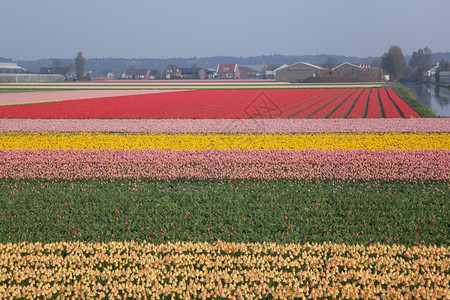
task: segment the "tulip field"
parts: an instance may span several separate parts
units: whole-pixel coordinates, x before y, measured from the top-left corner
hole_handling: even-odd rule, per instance
[[[235,119],[265,119],[332,118],[418,118],[419,114],[415,111],[390,88],[318,88],[314,89],[212,89],[177,91],[129,91],[124,93],[119,91],[87,91],[46,92],[27,94],[21,93],[0,95],[0,118],[74,119]],[[25,102],[29,105],[16,105]],[[58,96],[61,100],[57,102]]]
[[[400,298],[448,299],[450,292],[450,120],[445,118],[422,118],[390,88],[369,87],[289,88],[258,89],[253,87],[234,89],[109,90],[0,93],[0,298],[151,299],[310,299],[382,299]]]

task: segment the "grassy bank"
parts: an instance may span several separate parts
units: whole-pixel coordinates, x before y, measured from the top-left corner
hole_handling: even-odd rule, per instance
[[[400,83],[398,83],[396,87],[394,89],[400,97],[408,103],[421,117],[426,118],[438,118],[439,116],[432,110],[428,107],[424,105],[423,105],[416,101],[414,95],[409,88],[406,87]]]
[[[449,89],[450,89],[450,84],[442,83],[432,83],[435,85],[439,87],[443,87]]]

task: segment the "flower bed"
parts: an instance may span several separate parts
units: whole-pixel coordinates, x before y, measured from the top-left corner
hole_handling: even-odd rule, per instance
[[[171,92],[174,90],[74,90],[72,91],[62,91],[40,92],[7,93],[0,93],[0,106],[8,105],[37,103],[44,102],[59,102],[69,100],[89,99],[111,97],[124,96]]]
[[[81,150],[98,149],[158,149],[181,150],[207,150],[211,149],[222,150],[246,149],[263,150],[305,150],[309,149],[332,150],[340,149],[345,150],[357,149],[364,150],[386,150],[390,149],[399,150],[450,150],[450,133],[443,132],[439,133],[302,133],[282,134],[266,133],[256,134],[244,133],[236,134],[228,133],[206,134],[202,133],[194,134],[178,133],[174,134],[154,133],[109,133],[87,132],[0,132],[0,149],[77,149]]]
[[[407,151],[385,150],[374,151],[364,150],[305,150],[301,151],[283,150],[209,150],[201,151],[183,150],[175,151],[174,150],[148,150],[36,150],[0,150],[0,178],[9,178],[17,180],[38,178],[52,180],[69,180],[92,179],[148,178],[166,180],[179,178],[192,179],[256,179],[273,180],[286,178],[308,180],[318,179],[352,181],[422,181],[426,180],[445,181],[450,180],[450,151],[430,150]]]
[[[214,244],[204,243],[185,243],[154,245],[150,243],[111,242],[107,244],[77,243],[26,244],[0,245],[0,269],[4,270],[0,276],[0,292],[4,297],[19,298],[51,297],[76,298],[160,298],[164,297],[197,298],[244,298],[248,299],[262,297],[287,298],[391,298],[395,297],[435,299],[444,298],[448,295],[448,273],[450,257],[448,248],[438,247],[412,247],[379,245],[367,246],[332,244],[283,245],[272,243],[257,243],[251,244],[219,242]],[[39,284],[35,281],[38,274]]]
[[[322,133],[378,132],[394,132],[398,133],[405,132],[450,132],[450,118],[421,118],[419,119],[311,119],[306,120],[302,119],[217,119],[213,120],[209,119],[117,119],[110,120],[106,119],[82,119],[78,120],[68,119],[0,119],[0,132],[19,131],[93,132],[131,132],[154,133]]]
[[[142,298],[233,298],[287,298],[291,297],[324,298],[443,298],[450,293],[448,202],[450,171],[449,123],[447,119],[400,119],[414,116],[390,90],[361,89],[340,89],[304,90],[300,100],[298,90],[277,90],[260,95],[261,91],[183,91],[165,94],[172,101],[170,106],[157,106],[149,98],[159,95],[142,95],[107,98],[110,105],[96,116],[133,117],[140,106],[142,118],[161,116],[234,118],[230,119],[115,119],[58,119],[70,115],[89,116],[94,106],[107,99],[70,101],[50,104],[61,106],[28,105],[30,114],[50,114],[56,119],[0,119],[0,295],[7,297]],[[267,120],[261,118],[302,116],[341,119]],[[174,95],[196,96],[189,105]],[[126,98],[131,109],[116,115]],[[249,95],[261,96],[248,106]],[[58,107],[66,110],[32,111]],[[69,103],[83,104],[72,111]],[[277,95],[277,106],[268,100]],[[16,106],[17,113],[23,113],[22,106]],[[89,114],[80,115],[84,108]]]
[[[417,119],[419,115],[389,88],[378,96],[378,88],[367,89],[353,101],[354,107],[346,105],[347,110],[339,110],[349,97],[355,93],[357,89],[344,88],[340,89],[318,89],[283,89],[201,90],[181,91],[173,93],[149,93],[125,96],[114,96],[90,99],[81,99],[77,101],[67,101],[0,107],[0,118],[35,118],[68,119],[134,118],[155,119],[211,119],[288,118],[324,118],[330,116],[332,112],[340,111],[340,115],[334,113],[333,118],[365,118],[380,118],[382,109],[390,118],[394,115]],[[383,103],[391,103],[392,100],[395,104],[383,107]],[[384,99],[379,102],[379,97]]]

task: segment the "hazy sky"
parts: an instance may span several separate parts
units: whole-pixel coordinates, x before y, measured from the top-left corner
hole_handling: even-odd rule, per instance
[[[282,54],[291,55],[330,54],[365,57],[382,55],[392,45],[400,45],[405,55],[427,46],[434,52],[450,51],[450,0],[277,0],[190,0],[153,1],[149,0],[79,0],[75,1],[53,0],[0,0],[0,56],[15,59],[72,58],[81,50],[86,58],[116,57],[133,58],[154,58],[224,56],[248,56]]]

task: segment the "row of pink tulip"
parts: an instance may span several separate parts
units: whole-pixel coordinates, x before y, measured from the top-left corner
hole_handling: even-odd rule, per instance
[[[108,132],[139,132],[172,133],[184,132],[189,133],[215,133],[266,132],[276,133],[311,132],[450,132],[450,118],[437,119],[415,118],[413,119],[294,119],[178,119],[51,119],[0,119],[0,132],[11,131],[55,131],[74,132],[85,131]]]
[[[58,91],[36,92],[1,93],[0,94],[0,105],[10,105],[24,103],[53,102],[58,101],[88,99],[123,96],[136,95],[160,93],[171,92],[174,90],[74,90],[70,91]]]
[[[25,179],[41,178],[48,179],[87,179],[104,178],[108,179],[127,178],[151,178],[168,180],[177,178],[220,179],[248,179],[253,178],[270,180],[284,178],[309,179],[335,179],[348,181],[359,180],[384,180],[391,181],[402,180],[411,181],[434,180],[450,181],[450,151],[446,150],[401,151],[391,150],[376,151],[360,150],[336,150],[332,151],[322,150],[291,151],[285,150],[247,150],[243,151],[235,150],[226,151],[220,150],[191,151],[147,150],[90,150],[86,151],[76,150],[0,150],[0,178]]]

